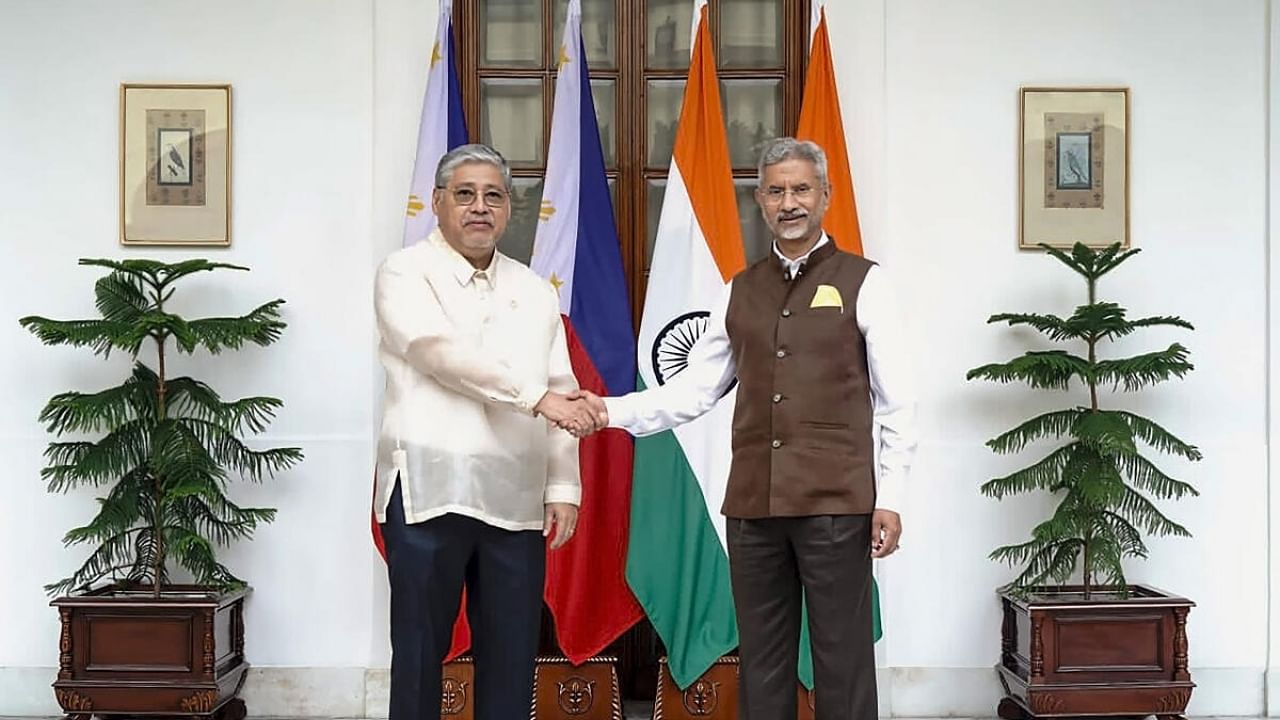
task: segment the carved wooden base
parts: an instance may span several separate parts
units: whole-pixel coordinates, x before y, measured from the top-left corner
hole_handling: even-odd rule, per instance
[[[723,657],[683,691],[676,685],[670,674],[667,660],[664,656],[659,661],[659,674],[653,716],[653,720],[737,720],[739,663],[738,657]]]
[[[247,713],[246,705],[242,699],[235,698],[222,705],[210,715],[197,715],[185,716],[190,719],[207,720],[245,720]],[[130,720],[132,716],[109,713],[95,714],[77,714],[65,714],[62,720],[92,720],[96,718],[103,720],[114,720],[118,718],[122,720]],[[175,716],[182,719],[184,716]]]
[[[474,716],[473,698],[474,678],[474,668],[470,657],[462,657],[444,665],[442,684],[441,715],[443,720],[471,720]]]
[[[530,720],[622,720],[622,703],[615,658],[611,657],[592,658],[576,668],[564,657],[546,657],[538,659],[535,675],[535,696]]]
[[[1037,714],[1026,709],[1019,700],[1013,697],[1006,697],[1001,699],[997,707],[997,716],[1003,720],[1034,720],[1041,717],[1087,718],[1092,719],[1103,716],[1097,715],[1071,714]],[[1105,717],[1109,720],[1144,720],[1153,716],[1149,714],[1134,714],[1130,715],[1109,713]],[[1181,714],[1155,714],[1156,720],[1187,720],[1186,716]],[[1046,712],[1052,713],[1053,711],[1046,708]],[[1065,709],[1058,706],[1059,710]]]
[[[615,657],[592,657],[578,666],[572,666],[565,657],[539,657],[537,662],[531,696],[530,720],[622,720],[622,704]],[[474,716],[474,666],[471,657],[462,657],[445,665],[443,675],[441,709],[442,720],[472,720]]]
[[[1129,598],[1098,591],[1086,600],[1077,587],[1050,587],[1023,599],[1002,592],[1001,599],[1004,614],[1000,664],[995,668],[1007,696],[1000,701],[996,714],[1004,720],[1098,716],[1143,718],[1152,715],[1169,720],[1181,719],[1195,686],[1189,677],[1186,620],[1192,602],[1146,586],[1131,586]]]
[[[55,599],[51,604],[60,609],[59,672],[53,686],[56,699],[69,718],[79,720],[101,717],[140,715],[172,716],[204,720],[244,720],[247,708],[236,697],[245,680],[243,603],[247,591],[221,593],[191,586],[174,586],[156,598],[149,588],[134,589],[110,586],[90,592]]]
[[[738,720],[739,657],[727,656],[719,659],[707,671],[684,690],[680,690],[671,677],[666,657],[659,660],[659,674],[653,716],[653,720]],[[797,720],[813,720],[815,712],[814,694],[797,681]]]

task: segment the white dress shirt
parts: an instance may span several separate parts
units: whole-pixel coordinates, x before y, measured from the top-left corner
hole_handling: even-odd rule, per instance
[[[873,411],[873,422],[879,433],[876,508],[901,510],[908,472],[916,449],[915,399],[911,370],[911,358],[898,316],[897,305],[884,270],[875,264],[867,273],[856,300],[857,323],[865,341]],[[736,361],[733,356],[726,325],[726,314],[732,291],[732,280],[725,288],[715,307],[711,308],[707,328],[690,351],[687,367],[664,385],[605,400],[611,427],[620,427],[637,436],[654,434],[695,419],[711,409],[727,390],[736,376]],[[793,278],[812,252],[829,242],[825,233],[808,253],[793,261],[782,255],[775,242],[773,250]]]
[[[424,241],[391,254],[378,269],[375,285],[375,307],[380,335],[379,358],[386,371],[386,386],[377,460],[375,514],[381,523],[398,473],[406,521],[414,524],[448,513],[459,513],[507,530],[542,529],[545,502],[580,503],[577,439],[532,412],[546,391],[569,392],[576,389],[555,290],[526,267],[496,251],[489,267],[479,271],[448,245],[438,229]]]

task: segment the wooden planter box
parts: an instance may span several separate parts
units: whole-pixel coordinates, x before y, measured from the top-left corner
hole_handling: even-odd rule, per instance
[[[245,703],[236,697],[245,680],[243,605],[247,590],[223,593],[190,586],[173,586],[156,599],[148,588],[126,589],[113,585],[86,593],[58,598],[50,604],[58,608],[61,620],[59,670],[53,686],[59,705],[74,720],[87,720],[92,715],[177,715],[244,720]]]
[[[1158,716],[1163,720],[1182,716],[1195,686],[1188,671],[1187,614],[1194,603],[1145,585],[1134,585],[1127,599],[1096,590],[1087,602],[1079,586],[1050,586],[1024,600],[1000,592],[1003,614],[1001,661],[996,668],[1007,696],[999,704],[998,715],[1006,720],[1046,717],[1087,716]]]

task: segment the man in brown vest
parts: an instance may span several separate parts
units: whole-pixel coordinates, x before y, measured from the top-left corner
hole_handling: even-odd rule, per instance
[[[772,252],[734,277],[717,307],[711,308],[706,330],[690,350],[687,367],[663,386],[617,398],[590,398],[599,422],[645,436],[694,419],[711,409],[737,380],[730,473],[723,506],[732,585],[740,638],[741,674],[739,712],[743,720],[795,720],[795,691],[803,591],[809,614],[817,720],[872,720],[878,715],[871,610],[872,558],[886,558],[899,547],[901,497],[915,447],[912,384],[896,306],[883,270],[864,258],[841,251],[821,228],[830,195],[825,154],[815,143],[779,137],[762,151],[756,199],[774,238]]]

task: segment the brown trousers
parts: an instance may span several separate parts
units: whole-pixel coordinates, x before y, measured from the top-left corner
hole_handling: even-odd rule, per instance
[[[797,669],[803,596],[807,608],[814,669],[815,720],[875,720],[878,715],[871,602],[870,514],[752,519],[727,518],[726,530],[733,593],[740,635],[739,719],[744,720],[795,720],[797,712]]]

